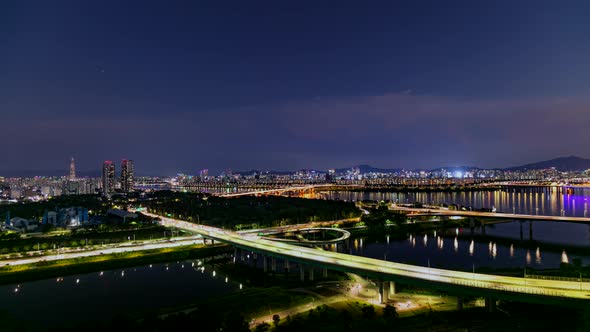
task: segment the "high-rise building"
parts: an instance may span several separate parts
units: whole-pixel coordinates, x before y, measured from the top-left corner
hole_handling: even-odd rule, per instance
[[[134,185],[134,164],[133,160],[129,160],[123,159],[121,166],[121,190],[127,193],[133,191]]]
[[[76,178],[76,174],[75,161],[73,156],[71,159],[70,166],[69,179],[71,180],[75,180]]]
[[[107,196],[113,193],[115,188],[115,165],[110,161],[104,161],[102,168],[102,191],[103,195]]]

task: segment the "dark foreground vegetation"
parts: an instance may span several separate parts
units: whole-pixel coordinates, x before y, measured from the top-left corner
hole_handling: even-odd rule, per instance
[[[280,317],[276,314],[271,322],[259,324],[251,328],[241,309],[228,309],[225,303],[204,303],[195,310],[187,313],[183,312],[164,316],[153,313],[138,318],[127,315],[120,315],[107,322],[92,322],[50,331],[76,331],[82,329],[86,331],[103,331],[107,330],[126,331],[198,331],[206,332],[213,331],[241,332],[254,331],[260,332],[269,331],[286,332],[295,331],[317,332],[366,331],[460,331],[481,332],[506,331],[588,331],[590,314],[587,310],[573,310],[556,307],[511,303],[504,304],[503,311],[488,313],[482,308],[472,308],[461,311],[439,312],[426,310],[409,315],[399,315],[391,305],[382,309],[370,305],[353,302],[341,302],[328,305],[323,305],[306,312],[294,316]],[[248,306],[264,306],[263,302],[252,302]]]
[[[159,192],[142,203],[151,212],[198,223],[220,227],[236,229],[267,227],[319,221],[345,219],[359,217],[361,213],[353,203],[349,202],[270,196],[256,197],[248,196],[232,198],[208,197],[201,194],[170,192]]]

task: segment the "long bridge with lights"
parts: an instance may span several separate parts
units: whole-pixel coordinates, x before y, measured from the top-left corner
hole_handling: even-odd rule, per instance
[[[279,195],[287,193],[301,193],[312,192],[318,189],[333,187],[333,184],[310,184],[312,185],[298,186],[292,186],[277,188],[248,191],[235,193],[227,193],[217,195],[223,197],[234,197],[249,196],[272,195]]]
[[[418,208],[393,205],[390,209],[395,211],[406,212],[409,217],[432,216],[447,216],[470,217],[477,217],[499,219],[503,219],[507,221],[517,220],[567,222],[586,224],[590,224],[590,218],[586,217],[557,216],[541,215],[517,214],[489,212],[467,211],[460,210],[442,209],[439,207],[428,207]]]
[[[579,280],[552,280],[504,276],[457,271],[404,264],[316,249],[263,239],[256,234],[242,234],[213,227],[198,225],[179,220],[152,215],[161,218],[162,224],[192,231],[214,241],[219,241],[260,256],[263,260],[266,271],[269,259],[272,270],[276,268],[276,259],[299,264],[301,278],[304,279],[306,268],[309,273],[309,278],[313,279],[314,268],[323,268],[325,277],[328,269],[354,273],[381,281],[380,293],[381,301],[385,302],[396,282],[437,289],[464,296],[485,296],[487,306],[491,311],[495,306],[495,299],[499,299],[578,306],[590,304],[590,283]],[[458,297],[458,306],[462,305],[462,297]]]

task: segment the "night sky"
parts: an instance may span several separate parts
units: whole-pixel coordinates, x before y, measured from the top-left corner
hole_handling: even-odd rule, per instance
[[[195,173],[204,167],[215,173],[231,167],[234,171],[253,169],[295,170],[301,168],[327,169],[365,163],[380,167],[429,168],[456,165],[504,167],[567,155],[590,156],[590,1],[253,1],[47,1],[3,0],[0,4],[0,170],[67,170],[70,156],[76,156],[79,170],[98,170],[102,160],[135,159],[138,174]]]

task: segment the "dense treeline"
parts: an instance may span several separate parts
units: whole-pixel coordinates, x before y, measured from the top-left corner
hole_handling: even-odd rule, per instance
[[[360,212],[353,203],[349,202],[270,196],[257,197],[247,196],[234,198],[208,197],[199,194],[168,192],[159,192],[148,200],[143,202],[150,211],[156,213],[204,224],[237,229],[275,226],[309,222],[352,218],[360,216]]]
[[[6,215],[9,211],[11,217],[19,217],[32,220],[41,220],[46,211],[55,211],[61,208],[78,207],[82,207],[87,209],[92,212],[93,215],[105,215],[107,211],[113,204],[99,195],[69,195],[67,196],[58,196],[44,201],[34,202],[27,202],[11,204],[4,204],[0,205],[0,215],[1,221],[5,221]]]
[[[407,218],[405,214],[398,211],[393,211],[388,209],[387,205],[381,205],[377,207],[369,209],[369,214],[362,215],[362,222],[367,226],[370,231],[377,232],[383,232],[387,225],[399,225],[407,221]]]

